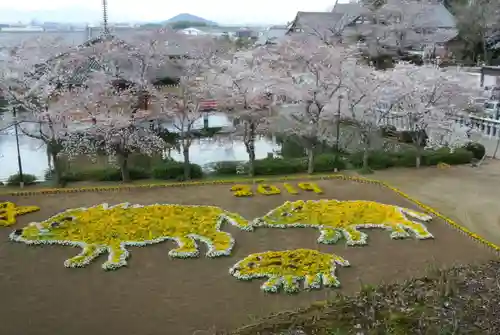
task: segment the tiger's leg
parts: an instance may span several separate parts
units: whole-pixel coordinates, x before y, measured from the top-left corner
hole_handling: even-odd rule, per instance
[[[174,240],[178,243],[178,248],[174,249],[172,249],[169,253],[170,257],[183,258],[194,257],[198,257],[199,254],[197,245],[196,243],[191,237],[187,236],[182,236],[184,237],[178,237]]]
[[[347,241],[346,245],[365,245],[367,242],[367,238],[368,238],[367,234],[360,231],[354,226],[350,226],[343,229],[343,234]]]
[[[318,243],[327,244],[333,244],[337,243],[340,238],[342,238],[342,234],[337,229],[331,228],[321,228],[320,231],[320,235],[318,239]]]
[[[209,257],[228,256],[231,252],[235,242],[231,234],[224,232],[218,231],[208,236],[203,236],[202,241],[206,243],[209,249],[205,256]]]
[[[401,223],[401,226],[405,227],[406,229],[411,231],[415,236],[418,239],[429,239],[433,238],[433,235],[428,231],[426,226],[422,223],[414,221],[409,220],[405,220],[405,221]]]

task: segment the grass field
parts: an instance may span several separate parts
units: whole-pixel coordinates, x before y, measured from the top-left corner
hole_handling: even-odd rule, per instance
[[[223,226],[222,230],[231,233],[237,242],[231,256],[213,259],[202,256],[196,259],[171,259],[167,252],[175,246],[171,241],[141,248],[129,248],[131,256],[127,267],[113,272],[104,272],[100,266],[106,258],[102,256],[83,269],[68,269],[63,266],[64,260],[80,252],[70,247],[54,246],[34,247],[8,241],[9,234],[33,221],[42,221],[67,208],[87,207],[101,203],[116,204],[126,202],[137,204],[170,203],[190,205],[215,205],[239,214],[248,219],[259,217],[288,200],[309,199],[370,200],[422,211],[417,206],[388,189],[375,185],[339,180],[325,180],[316,182],[324,191],[322,195],[303,191],[296,195],[283,194],[270,196],[256,195],[250,198],[238,198],[233,196],[228,185],[192,186],[187,187],[125,190],[117,192],[97,192],[23,196],[0,195],[0,201],[12,201],[19,205],[38,205],[41,211],[19,217],[16,226],[0,229],[0,296],[4,302],[0,306],[0,334],[17,334],[30,335],[106,333],[110,335],[119,334],[191,334],[197,330],[227,330],[236,328],[268,314],[307,306],[315,301],[328,300],[340,292],[347,294],[357,292],[361,283],[374,285],[386,282],[398,282],[424,273],[428,268],[485,262],[496,257],[493,253],[469,237],[456,231],[440,219],[435,218],[426,226],[436,239],[428,240],[391,240],[389,232],[375,229],[368,232],[368,246],[347,248],[342,240],[335,245],[323,245],[316,242],[319,232],[311,228],[270,229],[259,228],[252,232],[245,232],[231,226]],[[351,267],[337,269],[342,288],[303,292],[292,296],[281,293],[273,295],[262,293],[259,288],[263,280],[239,281],[228,274],[228,269],[235,263],[250,254],[270,250],[281,250],[307,248],[340,255],[351,262]]]

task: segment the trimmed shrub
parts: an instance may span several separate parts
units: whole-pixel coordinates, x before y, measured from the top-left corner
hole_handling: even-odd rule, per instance
[[[153,179],[170,180],[184,180],[184,166],[183,162],[172,161],[168,161],[155,167],[154,167],[151,174]],[[192,179],[198,179],[203,177],[203,172],[201,166],[200,166],[191,162],[190,167],[190,174]]]
[[[296,173],[305,172],[307,168],[307,164],[304,159],[288,159],[288,160],[277,158],[270,159],[266,159],[256,160],[254,163],[254,167],[255,175],[268,175],[291,174]]]
[[[398,152],[392,154],[393,158],[394,166],[399,167],[415,167],[416,163],[417,151],[413,149],[409,149]],[[420,163],[423,165],[423,162]]]
[[[486,152],[486,150],[484,146],[480,143],[476,142],[469,142],[462,148],[469,151],[473,153],[473,158],[474,158],[479,160],[483,158]]]
[[[21,177],[19,173],[18,173],[8,177],[7,184],[9,186],[17,186],[19,185],[21,181]],[[23,174],[23,177],[24,185],[31,185],[36,184],[37,177],[35,175],[29,174]]]
[[[118,182],[122,180],[121,172],[119,168],[108,167],[106,168],[94,168],[86,170],[78,171],[70,171],[63,173],[62,178],[64,182],[94,181],[109,182]],[[136,180],[147,179],[151,178],[151,174],[147,170],[139,168],[129,168],[130,180]],[[52,180],[52,174],[55,172],[47,170],[45,174],[45,180]]]
[[[214,174],[219,175],[236,175],[237,173],[237,167],[240,163],[239,162],[231,161],[223,161],[219,162],[216,162],[213,166],[213,168]]]
[[[471,162],[473,158],[473,153],[469,151],[462,148],[457,149],[452,152],[447,148],[436,150],[427,150],[423,152],[422,159],[422,165],[432,166],[436,165],[442,162],[451,165],[467,164]]]
[[[314,172],[331,172],[335,170],[336,167],[339,170],[344,170],[346,167],[345,158],[339,156],[333,155],[326,154],[315,157],[314,164]]]
[[[395,166],[395,160],[394,155],[388,152],[381,150],[373,150],[369,152],[368,164],[371,169],[378,170],[384,169]],[[348,159],[349,163],[356,169],[362,168],[363,164],[363,152],[359,151],[352,154]]]

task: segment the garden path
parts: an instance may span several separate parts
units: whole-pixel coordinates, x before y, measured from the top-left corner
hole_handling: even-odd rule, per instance
[[[486,160],[480,167],[462,166],[451,167],[447,169],[430,168],[414,169],[392,169],[376,172],[371,178],[385,181],[426,204],[431,206],[451,218],[493,243],[500,245],[500,160]]]

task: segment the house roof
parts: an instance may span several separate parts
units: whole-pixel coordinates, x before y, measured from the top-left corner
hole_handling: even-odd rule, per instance
[[[292,27],[299,27],[309,33],[323,33],[329,31],[341,30],[349,23],[344,18],[344,14],[340,13],[326,12],[303,12],[299,11],[297,14]]]
[[[284,37],[285,37],[287,30],[288,32],[288,27],[286,26],[273,26],[264,31],[262,35],[260,35],[256,43],[258,45],[264,45],[268,43],[272,43]]]
[[[406,13],[410,13],[412,16],[412,23],[414,27],[437,28],[456,28],[456,23],[455,18],[442,3],[432,3],[410,2],[403,2],[400,0],[389,0],[388,3],[381,7],[381,11]]]
[[[368,10],[361,5],[357,3],[337,3],[334,7],[331,12],[333,13],[345,15],[347,20],[354,20],[358,17],[368,12]]]

